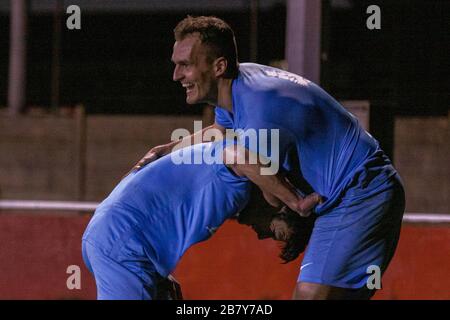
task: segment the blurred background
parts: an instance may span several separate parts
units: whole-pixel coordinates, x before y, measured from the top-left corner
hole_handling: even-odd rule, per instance
[[[215,15],[227,21],[235,32],[241,62],[253,62],[276,66],[299,74],[319,84],[353,113],[393,160],[405,183],[407,196],[407,213],[397,253],[385,276],[382,289],[375,295],[375,299],[450,299],[450,232],[449,185],[450,29],[450,1],[438,0],[377,1],[355,0],[206,0],[187,1],[139,0],[82,1],[44,0],[0,0],[0,299],[95,299],[95,285],[81,259],[80,239],[96,204],[107,196],[123,175],[153,146],[168,142],[173,129],[185,128],[192,132],[195,120],[202,120],[204,128],[213,121],[212,107],[204,105],[186,106],[184,90],[172,80],[173,27],[187,15]],[[289,299],[296,282],[300,259],[283,266],[278,258],[278,244],[270,240],[258,241],[252,231],[233,222],[227,222],[212,239],[189,250],[175,272],[187,299]],[[66,282],[70,264],[81,267],[81,288],[69,289]],[[381,10],[381,29],[370,30],[366,24],[371,15],[366,9],[376,4]],[[80,29],[68,29],[67,23],[73,13],[66,10],[76,4],[80,10]]]

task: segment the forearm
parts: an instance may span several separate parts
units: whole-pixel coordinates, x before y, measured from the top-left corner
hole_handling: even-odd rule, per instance
[[[181,139],[171,142],[167,144],[168,148],[167,153],[173,152],[174,148],[179,149],[189,146],[205,142],[209,142],[219,138],[223,138],[226,129],[216,124],[214,124],[207,127]]]
[[[213,140],[213,138],[218,139],[223,138],[224,133],[226,129],[215,123],[212,125],[207,127],[200,131],[194,133],[181,139],[174,140],[166,144],[157,146],[148,151],[146,155],[135,164],[134,166],[124,177],[128,175],[131,171],[140,169],[149,163],[174,151],[183,147],[199,143]]]
[[[298,212],[298,203],[301,199],[297,194],[294,187],[290,184],[280,172],[270,175],[262,175],[261,172],[266,166],[261,163],[258,157],[242,146],[229,146],[224,149],[224,163],[233,170],[236,174],[246,177],[258,186],[263,192],[267,201],[273,206],[277,206],[279,200],[294,210]]]
[[[278,199],[293,210],[298,211],[298,203],[301,198],[297,194],[294,187],[287,182],[284,176],[279,173],[272,175],[261,175],[261,169],[265,167],[259,163],[254,164],[236,164],[231,167],[241,175],[245,176],[254,183],[267,195],[265,199],[271,199],[271,204],[275,206],[277,198]],[[276,199],[273,199],[274,196]]]
[[[321,197],[316,193],[311,194],[304,198],[298,194],[296,188],[288,181],[284,175],[279,172],[269,175],[260,174],[266,166],[262,164],[259,160],[255,161],[249,161],[251,153],[254,159],[256,159],[255,154],[253,154],[243,147],[234,146],[225,148],[224,157],[225,163],[237,174],[241,176],[245,176],[259,187],[263,193],[266,200],[274,207],[281,207],[283,202],[287,206],[292,210],[297,212],[303,216],[307,216],[317,203],[321,202]]]

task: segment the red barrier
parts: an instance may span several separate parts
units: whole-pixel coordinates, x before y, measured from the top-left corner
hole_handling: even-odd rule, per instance
[[[182,285],[184,296],[188,299],[290,299],[296,283],[301,256],[295,261],[285,265],[279,264],[281,260],[277,257],[279,250],[275,241],[269,240],[260,241],[250,228],[239,225],[233,222],[228,222],[211,240],[191,248],[182,260],[175,274]],[[450,227],[416,226],[403,226],[398,248],[390,266],[383,277],[383,288],[376,293],[373,299],[450,299],[450,278],[448,274],[450,267]]]
[[[81,253],[81,236],[90,218],[90,215],[68,217],[64,216],[33,214],[9,214],[0,214],[0,299],[95,299],[95,283],[82,262]],[[78,265],[81,270],[81,289],[68,290],[66,283],[68,278],[67,269],[70,265]]]
[[[66,216],[26,214],[8,214],[0,214],[0,299],[95,299],[95,282],[82,262],[80,238],[91,216]],[[271,240],[258,240],[251,229],[233,222],[227,222],[211,239],[195,246],[186,253],[176,270],[175,275],[182,285],[184,297],[188,299],[290,299],[297,277],[300,258],[291,263],[284,265],[278,257],[279,251],[278,244]],[[450,299],[450,278],[448,274],[450,267],[450,227],[416,226],[404,226],[397,252],[383,280],[383,288],[375,295],[375,299]],[[66,283],[69,276],[66,272],[69,265],[78,265],[81,269],[81,289],[68,290]]]

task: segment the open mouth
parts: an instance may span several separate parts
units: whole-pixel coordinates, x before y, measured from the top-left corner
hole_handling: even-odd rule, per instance
[[[188,94],[192,92],[194,89],[195,85],[192,83],[182,83],[183,88],[187,89],[186,90],[187,95]]]

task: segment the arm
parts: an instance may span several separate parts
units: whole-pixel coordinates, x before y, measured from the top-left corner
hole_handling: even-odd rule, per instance
[[[204,134],[207,133],[213,133],[209,130],[218,130],[223,136],[225,133],[225,128],[215,122],[214,124],[207,127],[191,135],[175,141],[170,142],[166,144],[157,146],[151,149],[145,154],[143,158],[138,161],[133,167],[123,178],[127,176],[131,171],[140,169],[149,163],[172,152],[173,148],[181,148],[203,142],[211,141],[211,136],[214,136],[214,134]]]
[[[304,198],[297,193],[295,187],[279,172],[273,175],[261,175],[261,169],[266,167],[259,162],[259,158],[256,164],[248,163],[247,159],[250,159],[250,151],[242,147],[236,146],[224,148],[224,162],[229,167],[237,174],[241,176],[245,176],[259,187],[268,203],[275,207],[280,208],[283,202],[292,210],[298,213],[302,216],[308,216],[312,208],[321,200],[320,195],[314,193]]]

